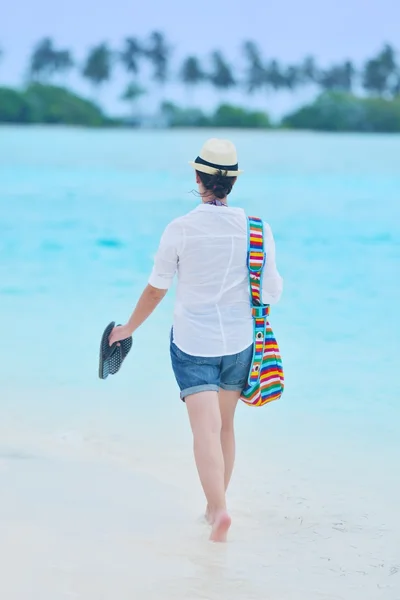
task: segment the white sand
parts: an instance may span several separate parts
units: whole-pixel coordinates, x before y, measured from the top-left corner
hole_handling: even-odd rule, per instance
[[[265,431],[264,450],[260,457],[258,431],[251,438],[244,425],[239,434],[239,458],[230,496],[233,525],[228,545],[212,545],[207,541],[208,529],[200,519],[203,501],[193,467],[189,435],[176,432],[162,448],[157,438],[139,441],[137,434],[131,440],[87,431],[50,431],[39,435],[11,425],[0,430],[0,600],[54,600],[71,599],[94,600],[268,600],[400,600],[400,527],[397,465],[393,467],[372,451],[366,456],[364,447],[347,445],[342,453],[342,441],[335,446],[320,432],[312,441],[300,432],[297,437]]]

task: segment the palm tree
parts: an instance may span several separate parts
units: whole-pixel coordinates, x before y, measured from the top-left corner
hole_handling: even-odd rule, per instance
[[[232,88],[236,85],[236,81],[233,76],[231,68],[224,58],[220,51],[214,51],[212,54],[213,69],[211,73],[208,77],[209,81],[213,84],[215,88],[219,90],[224,91],[228,90]]]
[[[142,47],[137,38],[133,37],[129,37],[125,39],[123,49],[120,54],[121,60],[127,72],[134,78],[138,75],[140,67],[140,59],[143,55],[144,51]]]
[[[363,74],[363,86],[366,91],[381,96],[393,93],[393,86],[395,85],[398,69],[396,61],[396,55],[393,47],[387,44],[378,54],[375,58],[368,60],[364,67]]]
[[[43,38],[34,48],[30,61],[29,73],[30,79],[34,80],[47,79],[51,78],[54,74],[59,73],[63,74],[70,70],[73,67],[74,63],[72,56],[69,50],[57,50],[54,46],[53,42],[51,38]]]
[[[266,78],[265,76],[266,85],[271,88],[275,91],[278,91],[286,86],[286,82],[284,73],[278,61],[274,59],[270,61],[267,65],[266,70]]]
[[[139,98],[146,94],[146,90],[138,84],[134,83],[130,83],[127,87],[121,98],[121,99],[130,103],[132,110],[132,120],[135,121],[138,116],[138,112],[137,105]]]
[[[335,65],[326,70],[320,72],[318,79],[319,85],[326,91],[341,91],[349,93],[351,92],[353,87],[355,74],[356,72],[354,66],[351,61],[347,61],[341,65]]]
[[[342,67],[342,83],[344,91],[351,93],[352,92],[357,74],[356,68],[351,60],[346,60]]]
[[[282,72],[283,82],[283,86],[290,90],[290,91],[294,91],[302,82],[302,74],[300,68],[294,65],[290,65]]]
[[[316,64],[314,57],[310,56],[306,56],[299,68],[300,78],[301,76],[302,83],[307,84],[312,84],[317,83],[319,75],[319,70]]]
[[[205,74],[202,69],[198,58],[194,56],[188,56],[184,61],[181,68],[180,74],[180,78],[183,83],[186,87],[188,92],[188,98],[190,99],[190,93],[199,83],[203,82],[205,78]],[[189,100],[189,104],[191,103]]]
[[[318,83],[321,88],[325,91],[330,91],[337,90],[338,86],[340,75],[336,66],[334,66],[327,69],[322,70],[318,75]]]
[[[60,50],[55,52],[54,59],[54,71],[63,75],[70,71],[74,65],[74,61],[71,52],[68,50]]]
[[[82,71],[83,76],[90,81],[95,88],[99,88],[102,84],[110,79],[112,71],[113,60],[113,54],[112,52],[106,43],[101,43],[90,50]]]
[[[147,57],[153,64],[154,71],[153,76],[157,83],[163,86],[166,82],[168,77],[168,65],[171,52],[171,49],[167,43],[164,35],[162,32],[154,31],[150,36],[150,43],[145,53]]]
[[[246,61],[248,64],[246,71],[245,84],[247,91],[251,94],[261,89],[265,85],[266,79],[266,70],[262,60],[260,51],[257,45],[251,41],[246,41],[243,45],[243,51]]]
[[[29,76],[31,80],[35,80],[46,79],[54,73],[55,62],[54,64],[55,51],[52,39],[47,37],[39,41],[34,48],[30,59],[29,72]]]

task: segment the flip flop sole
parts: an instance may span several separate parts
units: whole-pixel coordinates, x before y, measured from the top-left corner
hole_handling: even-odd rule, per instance
[[[128,354],[132,346],[132,337],[127,338],[119,343],[115,343],[110,348],[109,343],[109,337],[113,328],[115,327],[115,322],[111,322],[106,328],[103,333],[100,346],[99,369],[99,375],[100,379],[106,379],[110,375],[116,374],[119,370],[123,361]]]
[[[99,368],[99,377],[102,379],[106,379],[110,373],[108,360],[112,353],[113,348],[109,346],[109,337],[112,330],[115,326],[115,322],[111,322],[105,329],[102,336],[100,345]]]

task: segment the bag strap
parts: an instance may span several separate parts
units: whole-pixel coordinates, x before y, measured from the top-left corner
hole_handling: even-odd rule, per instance
[[[247,264],[249,272],[249,277],[251,300],[253,311],[253,316],[260,318],[268,315],[269,311],[269,305],[262,305],[262,280],[263,270],[266,259],[266,255],[264,245],[264,240],[263,223],[261,219],[257,217],[248,217],[248,249]]]

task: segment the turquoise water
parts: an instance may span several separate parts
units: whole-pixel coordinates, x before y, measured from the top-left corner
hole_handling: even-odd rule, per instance
[[[177,473],[190,453],[190,439],[185,412],[169,365],[168,340],[174,293],[170,293],[152,317],[135,336],[133,348],[120,373],[104,382],[97,379],[98,348],[102,331],[111,320],[126,321],[147,280],[160,235],[170,220],[196,206],[193,173],[188,164],[208,136],[230,137],[237,145],[243,173],[230,202],[268,220],[275,234],[278,267],[284,278],[284,293],[280,304],[273,308],[271,322],[282,350],[287,385],[282,402],[254,411],[241,405],[238,416],[239,462],[253,456],[252,468],[239,472],[232,492],[240,507],[245,476],[265,495],[281,464],[283,472],[311,479],[310,490],[321,492],[327,467],[332,470],[331,486],[356,486],[362,497],[372,498],[372,471],[382,494],[376,502],[379,524],[388,514],[385,497],[394,497],[399,484],[392,468],[399,458],[400,379],[398,375],[400,352],[399,284],[400,236],[400,137],[291,133],[180,131],[89,131],[76,129],[0,128],[0,365],[0,422],[9,424],[7,447],[19,448],[26,436],[53,435],[75,449],[90,445],[96,453],[151,472],[155,477],[173,480],[184,495],[185,485]],[[254,458],[270,457],[263,481]],[[201,505],[197,481],[193,480],[194,495]],[[357,501],[351,500],[347,508],[357,514]],[[265,598],[255,592],[243,598]],[[284,498],[290,496],[286,479]],[[265,512],[265,497],[258,502]],[[283,562],[279,572],[286,578]]]
[[[195,207],[197,199],[192,193],[193,175],[187,163],[207,136],[215,133],[200,131],[168,132],[99,131],[1,128],[0,137],[1,330],[7,343],[2,344],[0,380],[3,387],[80,387],[98,389],[132,387],[141,394],[151,382],[155,397],[161,395],[165,384],[174,389],[167,351],[173,293],[138,334],[129,363],[113,382],[97,382],[97,347],[101,331],[109,321],[127,319],[146,281],[163,227],[173,218]],[[316,412],[397,414],[400,384],[395,372],[399,356],[399,337],[400,175],[399,163],[400,137],[336,136],[307,134],[231,132],[245,172],[230,201],[270,220],[276,240],[278,265],[286,283],[283,298],[271,316],[285,361],[287,388],[283,402],[290,411],[301,406]]]

